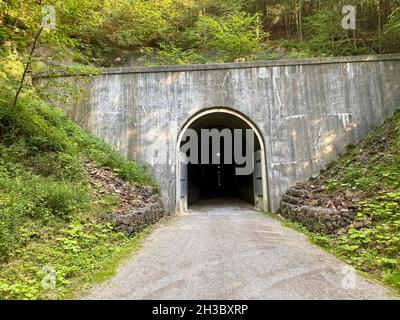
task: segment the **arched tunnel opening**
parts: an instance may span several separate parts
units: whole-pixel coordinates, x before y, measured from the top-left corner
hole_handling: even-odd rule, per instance
[[[196,134],[197,140],[195,139],[194,144],[198,148],[195,155],[193,149],[185,149],[185,144],[189,141],[189,134],[184,134],[188,139],[182,139],[180,146],[180,152],[186,156],[187,162],[185,169],[181,171],[180,183],[185,184],[181,188],[181,195],[186,195],[185,200],[188,206],[199,203],[203,200],[212,200],[229,201],[236,200],[245,201],[253,206],[257,206],[257,200],[263,197],[261,169],[261,156],[261,144],[252,128],[247,122],[233,114],[222,112],[213,112],[202,116],[193,121],[186,130]],[[213,141],[212,133],[218,135]]]

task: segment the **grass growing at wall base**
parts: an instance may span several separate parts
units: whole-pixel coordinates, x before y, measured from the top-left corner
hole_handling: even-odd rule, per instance
[[[140,235],[132,239],[116,231],[113,225],[103,218],[117,207],[118,198],[102,191],[100,186],[89,184],[89,173],[84,161],[93,161],[112,170],[116,175],[129,182],[145,185],[155,185],[146,170],[136,163],[125,159],[109,146],[88,134],[70,120],[59,110],[39,99],[33,89],[25,89],[16,109],[12,105],[14,90],[9,81],[0,77],[0,299],[59,299],[72,297],[78,288],[85,288],[87,284],[111,276],[119,260],[138,246]]]
[[[148,234],[150,229],[144,231],[131,238],[127,237],[121,233],[115,233],[112,226],[107,224],[85,225],[75,222],[62,231],[60,237],[28,245],[16,258],[9,261],[0,272],[0,291],[2,299],[65,299],[78,298],[92,285],[103,282],[115,275],[117,268],[123,260],[135,251],[140,248],[141,240]]]

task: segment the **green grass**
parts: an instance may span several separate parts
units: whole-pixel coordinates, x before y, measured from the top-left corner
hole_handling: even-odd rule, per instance
[[[96,187],[89,183],[89,175],[85,166],[85,161],[93,161],[102,166],[111,169],[116,175],[129,182],[156,187],[155,183],[145,169],[135,162],[126,160],[108,145],[87,133],[67,118],[62,112],[38,98],[34,89],[26,89],[21,97],[17,109],[12,106],[14,91],[9,81],[0,77],[0,299],[58,299],[69,298],[92,283],[103,280],[113,275],[118,262],[130,252],[134,251],[138,246],[140,239],[146,232],[130,238],[116,231],[113,225],[103,218],[117,206],[118,197],[99,192]],[[52,289],[48,289],[43,279],[50,281]]]
[[[2,299],[63,299],[74,298],[83,293],[91,285],[102,282],[114,275],[119,264],[128,256],[140,247],[141,239],[148,234],[150,229],[144,231],[129,239],[124,234],[115,232],[112,225],[105,223],[99,223],[93,224],[76,221],[60,231],[55,237],[49,237],[45,240],[30,243],[13,259],[2,265],[0,273],[0,295]],[[47,288],[43,286],[43,281],[46,281],[46,270],[54,270],[54,286]]]

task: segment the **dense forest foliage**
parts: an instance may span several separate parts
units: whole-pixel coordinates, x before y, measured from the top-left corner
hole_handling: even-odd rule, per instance
[[[201,63],[320,56],[351,55],[377,53],[392,53],[400,50],[400,0],[203,0],[199,1],[189,0],[66,0],[62,1],[18,0],[0,0],[0,42],[2,55],[26,52],[30,43],[40,30],[43,5],[55,5],[57,29],[50,32],[42,32],[40,39],[41,47],[38,51],[41,58],[50,61],[92,63],[99,66],[110,66],[126,62],[133,57],[136,63],[150,64]],[[343,30],[341,23],[344,16],[342,9],[344,5],[354,5],[357,9],[356,30]]]
[[[50,32],[41,29],[42,8],[39,1],[0,1],[0,233],[0,299],[54,299],[72,296],[89,282],[97,282],[113,273],[119,260],[137,247],[140,236],[131,237],[117,230],[115,225],[104,217],[121,208],[123,200],[117,193],[105,190],[96,178],[98,172],[105,172],[113,177],[116,183],[146,190],[154,184],[147,171],[134,161],[128,161],[108,145],[87,133],[71,120],[61,111],[45,101],[42,95],[46,90],[41,91],[32,84],[31,73],[41,65],[57,67],[61,62],[69,64],[68,71],[81,70],[89,60],[87,42],[81,35],[95,26],[94,17],[100,14],[99,7],[83,1],[59,1],[59,28]],[[31,54],[36,38],[38,50],[32,59]],[[71,86],[71,93],[75,91],[82,93],[76,86]]]

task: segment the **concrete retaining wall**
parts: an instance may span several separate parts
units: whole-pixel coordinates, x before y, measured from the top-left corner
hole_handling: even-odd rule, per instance
[[[275,212],[279,206],[280,198],[289,187],[316,174],[341,153],[347,145],[356,143],[367,133],[387,119],[400,104],[400,55],[383,55],[355,57],[210,65],[204,65],[106,69],[104,75],[92,78],[84,85],[88,90],[89,98],[67,108],[72,118],[86,129],[113,145],[126,157],[136,159],[150,167],[159,184],[166,209],[173,212],[175,204],[175,150],[178,133],[183,124],[195,114],[208,108],[225,107],[242,113],[258,127],[265,139],[270,209]],[[48,81],[44,76],[38,81]],[[71,79],[65,76],[61,80]]]

